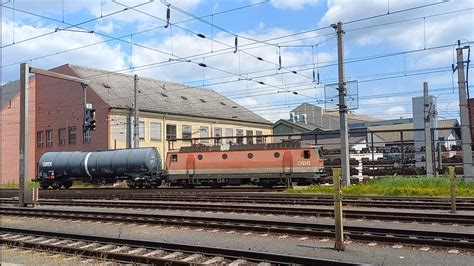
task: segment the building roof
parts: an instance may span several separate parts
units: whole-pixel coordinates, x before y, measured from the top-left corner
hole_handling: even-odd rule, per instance
[[[146,78],[140,77],[138,83],[138,91],[137,104],[142,111],[158,112],[159,113],[212,118],[271,125],[271,122],[254,113],[231,100],[212,90],[192,87],[174,83]],[[91,81],[90,87],[108,104],[114,108],[128,108],[132,106],[134,91],[134,77],[129,75],[117,73],[74,65],[68,65],[80,77]]]
[[[274,127],[279,126],[277,125],[283,124],[290,127],[295,128],[303,132],[308,131],[308,132],[313,130],[319,126],[309,123],[305,123],[301,121],[297,121],[293,122],[288,120],[282,119],[281,119],[276,122],[275,121]]]
[[[413,127],[413,123],[406,123],[404,124],[397,124],[380,126],[376,126],[368,127],[368,131],[378,131],[401,130],[408,130],[403,132],[403,137],[404,141],[414,141],[414,132],[412,131]],[[459,125],[456,119],[449,119],[445,120],[438,120],[438,128],[454,128],[452,129],[444,129],[438,130],[438,138],[444,137],[445,138],[451,134],[455,128],[459,126]],[[374,133],[381,138],[386,142],[394,142],[401,141],[400,133],[396,131],[394,132],[380,132]]]
[[[363,115],[354,114],[350,112],[348,112],[346,116],[348,120],[356,121],[367,122],[381,121],[382,119],[369,116]],[[330,112],[326,111],[325,110],[324,115],[329,116],[336,118],[339,118],[339,112]]]
[[[20,88],[20,84],[19,80],[11,82],[1,86],[1,110],[2,110],[8,107],[10,102],[15,96],[19,94]]]

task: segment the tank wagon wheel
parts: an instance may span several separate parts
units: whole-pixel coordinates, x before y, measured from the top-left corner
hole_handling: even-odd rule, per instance
[[[51,185],[54,190],[59,190],[61,187],[61,183],[57,182],[53,182]]]
[[[65,189],[69,189],[73,184],[73,182],[71,181],[67,181],[63,183],[63,185]]]

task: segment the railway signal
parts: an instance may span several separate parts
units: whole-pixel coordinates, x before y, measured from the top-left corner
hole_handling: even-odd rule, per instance
[[[91,107],[86,107],[84,111],[84,131],[88,131],[89,130],[94,131],[96,126],[95,113],[95,109]]]

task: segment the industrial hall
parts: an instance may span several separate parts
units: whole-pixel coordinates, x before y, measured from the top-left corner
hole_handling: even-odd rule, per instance
[[[27,169],[28,177],[34,178],[38,160],[44,153],[52,151],[92,151],[133,147],[134,103],[134,76],[74,65],[66,64],[50,70],[58,73],[89,80],[87,85],[77,82],[36,75],[30,79],[30,93],[29,142],[34,144],[34,160],[30,161]],[[225,143],[238,144],[249,144],[263,142],[258,136],[272,134],[272,123],[213,90],[191,87],[163,81],[139,77],[136,92],[136,102],[139,107],[138,130],[139,147],[154,147],[158,149],[162,157],[170,148],[167,140],[215,137],[238,136],[234,139],[225,139]],[[3,136],[9,135],[10,142],[2,142],[3,152],[13,155],[2,157],[2,166],[8,165],[10,161],[18,159],[18,130],[19,118],[18,113],[9,116],[9,122],[13,127],[2,127]],[[6,83],[2,88],[2,117],[7,117],[6,113],[19,112],[19,81]],[[84,103],[95,111],[95,123],[96,127],[94,131],[83,131]],[[16,182],[18,175],[17,168],[2,172],[1,182]],[[221,144],[224,140],[200,140],[205,144]],[[183,145],[189,145],[189,142],[177,141],[171,148],[176,149]]]

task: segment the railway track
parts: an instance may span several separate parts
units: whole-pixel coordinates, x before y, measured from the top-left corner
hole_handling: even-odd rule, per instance
[[[71,206],[94,207],[119,208],[148,209],[187,210],[194,211],[238,213],[251,213],[281,215],[321,217],[333,217],[334,213],[333,208],[317,207],[295,207],[255,205],[239,205],[217,204],[188,203],[176,202],[154,202],[112,201],[68,200],[69,201],[53,200],[43,200],[39,203],[44,206]],[[373,220],[426,223],[434,223],[454,225],[474,225],[474,215],[462,214],[440,213],[410,212],[374,210],[368,210],[346,209],[344,212],[344,218]],[[11,201],[0,201],[5,204],[16,204],[18,201],[10,200]],[[0,210],[4,209],[0,207]]]
[[[47,191],[40,191],[41,199],[104,199],[127,200],[180,201],[203,202],[220,202],[243,203],[251,203],[266,204],[328,206],[333,205],[333,199],[331,195],[291,195],[278,193],[262,193],[263,191],[258,193],[248,192],[236,192],[236,190],[225,192],[217,190],[178,190],[174,189],[171,191],[163,189],[161,190],[140,190],[118,189],[96,189],[92,190]],[[364,207],[392,208],[427,209],[450,209],[450,203],[448,198],[438,197],[391,197],[369,196],[344,196],[344,202],[345,206]],[[457,210],[474,211],[474,198],[470,197],[461,197],[457,199]],[[1,191],[0,195],[4,198],[13,197],[17,196],[17,191]]]
[[[332,238],[335,234],[334,229],[334,225],[328,224],[320,224],[277,221],[210,217],[202,217],[178,215],[166,215],[116,212],[104,211],[88,211],[45,209],[1,208],[0,213],[3,215],[26,217],[37,217],[58,219],[79,220],[85,220],[107,222],[142,224],[163,225],[169,226],[172,225],[192,227],[218,228],[227,230],[252,231],[276,234],[282,234],[298,236]],[[345,237],[357,241],[370,242],[395,243],[413,245],[424,245],[448,248],[457,248],[467,250],[474,250],[474,233],[437,232],[422,230],[353,226],[344,226]]]
[[[163,242],[156,242],[119,238],[113,238],[41,231],[0,227],[0,243],[27,248],[45,250],[51,252],[97,258],[102,261],[107,260],[130,263],[139,263],[159,265],[279,265],[293,265],[297,264],[308,265],[354,265],[354,264],[316,258],[285,255],[241,250],[237,250]]]

